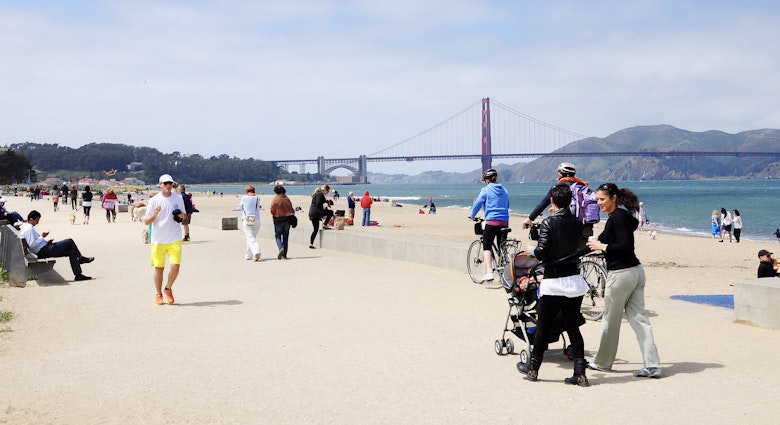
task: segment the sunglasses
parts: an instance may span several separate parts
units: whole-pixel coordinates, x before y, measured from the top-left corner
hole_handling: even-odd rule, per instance
[[[601,190],[607,192],[611,196],[617,195],[619,190],[618,190],[617,186],[613,183],[606,183],[601,185],[600,185],[597,190]]]
[[[163,184],[167,185],[171,185],[174,183],[172,182],[163,182]]]

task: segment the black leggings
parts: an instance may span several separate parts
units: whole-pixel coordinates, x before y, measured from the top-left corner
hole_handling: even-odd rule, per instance
[[[310,245],[313,245],[319,229],[320,220],[322,219],[318,218],[316,219],[311,219],[310,221],[312,222],[313,228],[313,232],[311,233],[310,240]]]
[[[315,219],[313,218],[310,219],[312,223],[314,229],[310,237],[310,244],[313,244],[319,229],[319,225],[321,220],[325,217],[325,226],[333,216],[333,211],[327,209],[324,214]]]
[[[532,354],[535,357],[542,357],[548,346],[548,341],[552,338],[557,339],[557,335],[553,335],[561,327],[556,325],[557,315],[561,312],[563,323],[563,328],[569,336],[573,358],[584,358],[584,341],[579,329],[584,320],[580,311],[583,296],[573,298],[546,295],[539,298],[537,305],[538,321],[534,339]]]
[[[739,242],[740,240],[741,230],[743,229],[739,228],[734,228],[733,233],[734,236],[736,240],[736,242]]]

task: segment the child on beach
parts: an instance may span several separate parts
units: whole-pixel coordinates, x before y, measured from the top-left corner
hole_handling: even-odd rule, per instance
[[[721,227],[720,216],[718,210],[713,210],[711,218],[711,225],[712,229],[711,231],[713,239],[719,239],[719,242],[723,242],[723,239],[721,237]]]

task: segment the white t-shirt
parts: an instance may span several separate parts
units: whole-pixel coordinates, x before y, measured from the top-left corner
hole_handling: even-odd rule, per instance
[[[180,194],[172,192],[170,197],[165,197],[159,193],[151,198],[147,207],[145,218],[153,215],[157,206],[161,207],[159,213],[152,224],[151,241],[152,244],[166,244],[176,242],[182,240],[182,232],[180,223],[174,220],[172,213],[176,208],[184,212],[184,207],[183,200]]]
[[[564,296],[568,298],[572,298],[584,295],[589,289],[588,284],[580,274],[557,278],[544,278],[539,286],[539,295]]]

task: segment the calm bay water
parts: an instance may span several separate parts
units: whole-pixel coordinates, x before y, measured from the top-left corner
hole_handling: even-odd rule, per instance
[[[743,239],[775,241],[774,232],[780,225],[780,180],[719,180],[715,181],[670,181],[616,182],[621,187],[626,187],[634,191],[644,203],[651,223],[645,228],[681,233],[710,236],[710,217],[713,210],[723,207],[729,210],[738,209],[743,219]],[[428,203],[428,197],[432,196],[437,208],[452,208],[467,210],[482,187],[479,183],[464,184],[344,185],[331,185],[344,199],[351,190],[361,196],[366,189],[374,196],[395,200],[404,205],[421,206]],[[508,183],[503,185],[509,190],[512,213],[528,214],[542,198],[553,182],[541,183]],[[243,185],[193,185],[187,187],[194,192],[210,190],[227,194],[243,193]],[[286,186],[289,195],[310,195],[316,186]],[[258,193],[272,194],[272,186],[257,184]],[[590,182],[594,187],[602,182]]]

